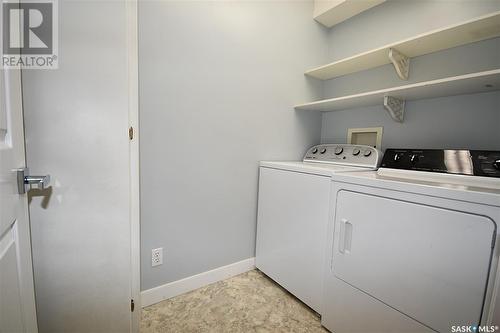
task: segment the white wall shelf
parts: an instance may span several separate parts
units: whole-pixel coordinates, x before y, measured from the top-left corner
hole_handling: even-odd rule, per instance
[[[355,94],[328,99],[298,105],[294,106],[296,110],[317,111],[325,112],[342,110],[375,105],[386,105],[386,107],[395,121],[403,122],[404,106],[404,101],[476,93],[500,90],[500,69],[479,72],[422,82]],[[399,105],[401,108],[395,108]]]
[[[387,0],[362,0],[364,1],[356,0],[315,0],[314,5],[314,12],[313,16],[315,20],[329,28],[358,14],[373,7],[386,1]]]
[[[391,49],[395,50],[404,57],[410,58],[466,44],[500,36],[500,10],[477,18],[435,30],[410,38],[374,49],[309,70],[305,74],[318,79],[325,80],[391,63],[389,56]],[[399,73],[401,69],[399,67],[398,74],[401,78],[405,77]]]

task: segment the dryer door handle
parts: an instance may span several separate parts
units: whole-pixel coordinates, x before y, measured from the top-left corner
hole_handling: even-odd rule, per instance
[[[341,219],[340,226],[339,252],[343,254],[349,254],[351,251],[353,224],[350,222],[346,219]]]

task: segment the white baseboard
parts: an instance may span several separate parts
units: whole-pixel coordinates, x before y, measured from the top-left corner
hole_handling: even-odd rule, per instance
[[[240,274],[251,270],[255,268],[255,258],[249,258],[244,260],[208,271],[163,285],[150,289],[141,292],[141,300],[142,308],[159,302],[179,295],[205,286]]]

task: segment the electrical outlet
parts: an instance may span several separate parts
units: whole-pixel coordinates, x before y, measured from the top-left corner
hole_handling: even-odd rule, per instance
[[[157,249],[152,249],[152,253],[151,262],[152,267],[158,266],[163,264],[163,248],[155,248]]]

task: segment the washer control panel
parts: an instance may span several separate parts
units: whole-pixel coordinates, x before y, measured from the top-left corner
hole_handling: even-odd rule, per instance
[[[442,173],[458,174],[475,176],[500,177],[500,151],[470,150],[461,150],[415,149],[387,149],[384,155],[381,167],[387,168],[433,172]]]
[[[381,159],[381,152],[374,147],[362,145],[340,144],[321,144],[310,148],[305,155],[303,161],[306,162],[315,162],[336,164],[365,167],[376,168],[378,167]]]

